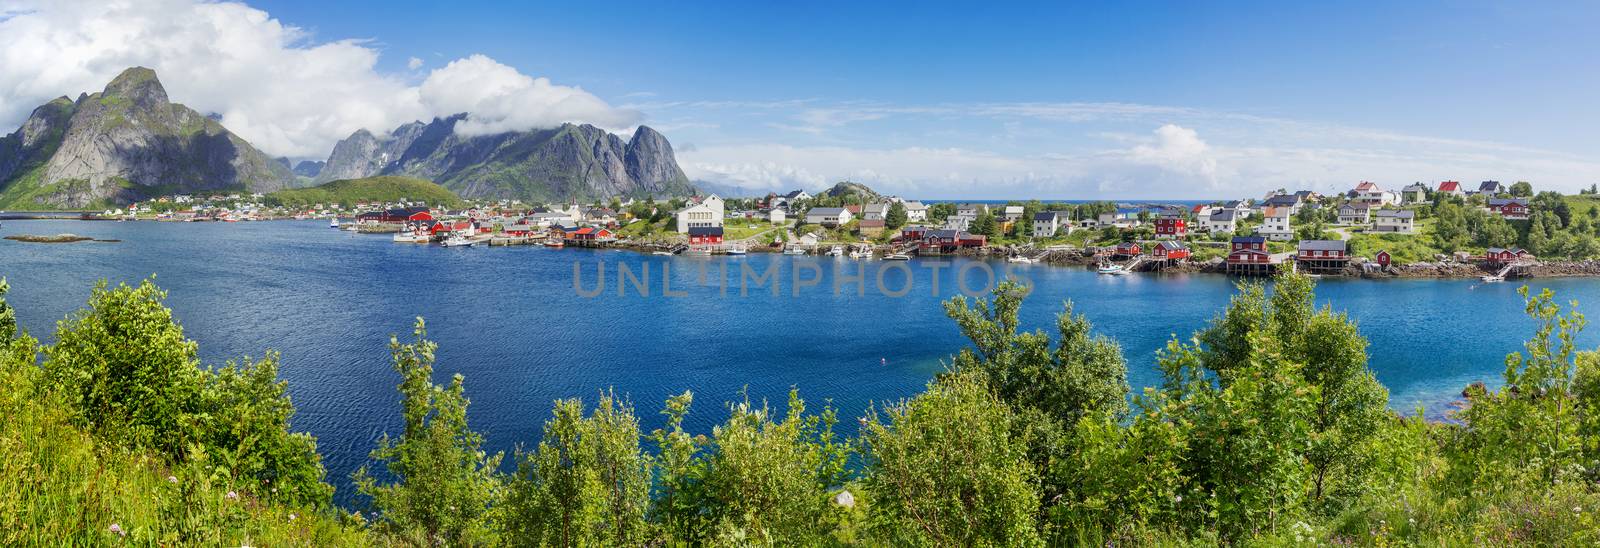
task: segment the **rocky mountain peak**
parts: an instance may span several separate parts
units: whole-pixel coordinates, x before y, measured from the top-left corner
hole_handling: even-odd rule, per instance
[[[102,94],[102,98],[124,98],[141,107],[150,107],[163,106],[169,103],[168,95],[153,70],[143,67],[133,67],[123,71],[106,86]]]

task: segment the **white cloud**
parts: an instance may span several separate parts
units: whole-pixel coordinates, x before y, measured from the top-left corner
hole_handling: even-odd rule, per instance
[[[471,116],[464,122],[457,124],[456,131],[465,134],[488,134],[532,127],[547,127],[573,120],[580,120],[604,127],[620,130],[639,121],[641,117],[637,112],[612,107],[597,97],[579,88],[555,85],[545,78],[532,78],[483,55],[473,55],[453,62],[432,72],[420,87],[421,101],[434,113],[468,112]]]
[[[0,3],[0,82],[0,127],[16,128],[34,107],[58,96],[97,91],[127,66],[145,66],[156,70],[170,97],[200,111],[221,114],[223,124],[269,154],[297,157],[325,157],[335,142],[362,128],[382,133],[408,121],[468,111],[477,115],[467,127],[479,131],[521,129],[573,121],[612,126],[638,119],[635,112],[611,107],[585,91],[526,76],[487,57],[473,56],[432,72],[422,87],[405,80],[405,76],[381,73],[375,69],[380,51],[364,40],[316,41],[305,31],[272,18],[268,13],[237,3],[214,3],[195,0],[113,0],[105,3],[70,0]],[[453,86],[491,84],[493,93]],[[421,68],[416,58],[407,67]]]
[[[410,57],[407,62],[408,69],[413,70],[417,70],[423,66],[424,62],[421,58],[415,57]]]

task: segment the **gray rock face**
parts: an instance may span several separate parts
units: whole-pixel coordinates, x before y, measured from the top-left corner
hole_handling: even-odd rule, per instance
[[[327,163],[324,161],[309,161],[303,160],[296,164],[292,169],[293,173],[298,176],[303,177],[316,178]]]
[[[604,199],[614,196],[672,196],[688,194],[693,190],[674,157],[671,146],[662,134],[642,125],[629,142],[594,126],[566,124],[556,128],[465,137],[454,132],[455,123],[469,116],[461,113],[450,117],[402,125],[384,139],[360,130],[336,146],[318,182],[381,175],[403,175],[432,180],[467,198],[514,198],[548,201]]]
[[[180,104],[172,104],[153,71],[138,67],[125,70],[100,93],[85,95],[68,106],[63,97],[39,108],[24,126],[6,139],[19,143],[14,151],[0,145],[0,205],[31,205],[79,208],[102,203],[124,203],[157,195],[229,190],[267,192],[285,188],[294,180],[290,169],[260,152],[212,120]],[[42,162],[30,163],[46,151]]]

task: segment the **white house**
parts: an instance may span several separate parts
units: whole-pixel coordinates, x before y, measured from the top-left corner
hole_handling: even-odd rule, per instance
[[[767,212],[768,221],[774,224],[782,224],[786,222],[786,212],[781,208],[774,207]]]
[[[783,196],[787,202],[791,203],[796,201],[809,200],[813,198],[813,196],[802,190],[795,190],[788,193]]]
[[[946,218],[943,229],[950,230],[965,231],[969,229],[975,218],[961,215],[952,215]]]
[[[1393,192],[1381,189],[1376,183],[1363,181],[1348,193],[1351,202],[1358,202],[1376,206],[1392,205],[1400,202],[1399,195]]]
[[[1014,222],[1020,220],[1023,216],[1025,212],[1024,206],[1016,205],[1009,205],[1004,207],[1002,217],[1003,221]]]
[[[1466,194],[1462,189],[1460,183],[1457,181],[1445,181],[1440,183],[1437,192],[1450,195],[1457,197],[1462,197]]]
[[[1064,228],[1070,233],[1072,225],[1061,212],[1051,211],[1035,213],[1032,222],[1032,235],[1037,238],[1042,238],[1053,237],[1057,235],[1059,230]]]
[[[676,212],[677,226],[677,232],[686,233],[693,227],[723,227],[724,214],[721,208],[703,202],[698,204],[691,205]]]
[[[902,203],[906,211],[908,222],[926,222],[928,213],[928,207],[920,201],[906,201]]]
[[[1403,203],[1421,203],[1427,201],[1427,197],[1428,187],[1419,182],[1404,187],[1401,193]]]
[[[1270,240],[1281,241],[1293,240],[1294,235],[1290,220],[1292,216],[1288,207],[1268,207],[1263,209],[1263,224],[1258,227],[1257,233]]]
[[[1375,232],[1384,232],[1404,234],[1414,234],[1414,218],[1415,212],[1411,210],[1381,210],[1375,213],[1373,228]]]
[[[876,203],[863,206],[862,210],[862,220],[886,220],[888,212],[891,207],[889,203]]]
[[[836,227],[849,223],[853,217],[849,210],[845,208],[835,207],[818,207],[809,209],[804,220],[808,224],[817,224],[832,227]]]
[[[1338,221],[1340,224],[1353,225],[1363,225],[1370,222],[1370,215],[1371,207],[1365,203],[1350,202],[1339,207],[1338,214]]]
[[[1215,233],[1234,232],[1237,228],[1237,214],[1235,210],[1229,209],[1219,209],[1208,216],[1200,218],[1200,231]]]

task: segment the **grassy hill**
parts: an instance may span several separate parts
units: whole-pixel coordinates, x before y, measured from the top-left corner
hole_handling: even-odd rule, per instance
[[[462,204],[461,199],[451,191],[435,183],[420,179],[401,176],[376,176],[365,178],[333,181],[314,187],[278,191],[267,195],[268,202],[290,207],[298,207],[320,203],[336,203],[347,206],[361,202],[419,201],[438,206],[456,207]]]

